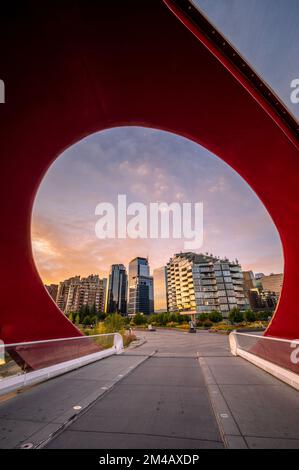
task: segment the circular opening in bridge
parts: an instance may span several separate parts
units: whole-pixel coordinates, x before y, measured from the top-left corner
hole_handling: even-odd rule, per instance
[[[35,262],[43,283],[59,307],[72,321],[90,329],[110,313],[116,312],[122,315],[141,313],[145,315],[170,311],[173,315],[158,319],[152,316],[150,322],[162,321],[175,326],[192,314],[204,326],[214,319],[208,316],[217,310],[225,320],[232,309],[253,310],[255,314],[246,320],[267,320],[269,311],[274,310],[282,283],[283,257],[279,235],[265,207],[241,176],[220,159],[199,145],[187,139],[168,132],[140,127],[118,127],[92,134],[70,147],[57,158],[47,172],[39,188],[34,204],[32,220],[32,243]],[[185,264],[192,273],[190,282],[182,278]],[[179,277],[172,277],[172,270],[179,271]],[[241,322],[242,314],[235,319]]]

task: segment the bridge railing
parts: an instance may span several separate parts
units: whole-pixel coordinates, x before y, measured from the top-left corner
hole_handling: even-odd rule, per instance
[[[53,339],[9,344],[5,344],[0,341],[0,395],[43,381],[90,363],[111,355],[123,353],[123,337],[118,333],[104,334]]]
[[[278,378],[299,389],[299,339],[291,340],[244,332],[233,331],[229,336],[230,346],[233,355],[240,356],[265,370]]]

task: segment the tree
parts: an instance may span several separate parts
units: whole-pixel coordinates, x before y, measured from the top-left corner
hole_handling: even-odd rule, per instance
[[[121,331],[124,327],[124,322],[123,317],[119,314],[115,313],[106,317],[104,321],[105,331],[108,333],[112,333]]]
[[[219,312],[215,310],[211,312],[208,315],[208,320],[210,320],[212,322],[217,323],[221,321],[222,319],[222,314]]]
[[[97,314],[96,304],[94,303],[89,309],[89,314],[92,316],[96,316]]]
[[[138,313],[134,316],[133,321],[135,325],[142,325],[147,323],[147,318],[144,314]]]
[[[229,313],[228,318],[231,322],[232,323],[240,323],[244,320],[244,316],[243,314],[239,309],[235,307]]]
[[[86,325],[90,325],[92,324],[91,317],[87,315],[87,316],[84,317],[82,323],[83,325],[88,326]]]
[[[169,316],[169,322],[172,322],[179,323],[179,314],[175,313],[170,313]]]
[[[79,318],[79,323],[84,323],[84,318],[89,315],[89,306],[87,305],[81,305],[81,306],[78,312]]]
[[[131,321],[130,317],[126,316],[122,317],[123,319],[123,321],[125,326],[129,326],[131,322]]]
[[[191,319],[189,315],[183,315],[179,314],[178,317],[178,322],[179,324],[188,323],[190,320]]]
[[[169,314],[167,313],[160,313],[155,315],[155,322],[160,325],[163,326],[165,326],[169,320]]]
[[[67,316],[70,321],[73,322],[73,314],[71,311],[67,313]]]
[[[256,316],[255,313],[251,310],[246,310],[244,313],[244,317],[247,322],[253,322],[256,320]]]
[[[78,312],[75,317],[75,324],[80,324],[80,316],[79,312]]]
[[[98,320],[101,321],[105,320],[105,319],[108,315],[107,313],[103,312],[98,312],[97,315]]]

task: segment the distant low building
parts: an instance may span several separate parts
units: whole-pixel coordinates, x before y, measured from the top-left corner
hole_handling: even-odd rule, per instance
[[[251,310],[256,310],[263,309],[264,307],[264,303],[261,297],[259,288],[258,287],[258,281],[254,275],[252,271],[243,271],[244,285],[245,295],[248,303]]]
[[[263,289],[260,293],[260,297],[261,297],[264,308],[268,309],[269,310],[274,310],[276,307],[279,299],[279,295],[275,292],[268,291],[264,290]]]
[[[281,292],[283,280],[283,274],[277,274],[265,275],[260,273],[253,275],[252,271],[247,271],[243,272],[244,279],[245,293],[250,305],[251,310],[258,310],[265,309],[274,310],[278,302],[279,297]]]
[[[265,276],[264,275],[261,279],[261,283],[263,291],[272,292],[273,292],[279,297],[280,294],[282,289],[283,281],[283,275],[284,274],[280,273],[278,274],[272,274]]]
[[[259,280],[266,275],[263,274],[265,273],[256,273],[255,275],[255,279],[258,280]]]

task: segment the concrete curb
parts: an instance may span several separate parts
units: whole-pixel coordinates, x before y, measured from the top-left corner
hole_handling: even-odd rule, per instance
[[[138,348],[144,344],[148,342],[147,341],[146,338],[141,338],[139,342],[136,344],[132,344],[132,343],[124,350],[126,351],[130,351],[130,350]]]

